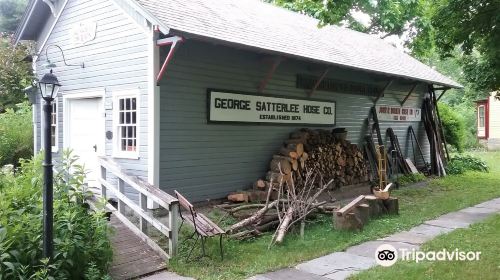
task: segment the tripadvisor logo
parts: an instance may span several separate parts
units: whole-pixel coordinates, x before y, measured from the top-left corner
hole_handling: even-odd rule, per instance
[[[423,261],[476,261],[480,260],[481,252],[468,251],[467,252],[456,249],[451,251],[444,249],[437,251],[429,251],[425,252],[414,249],[400,248],[399,251],[393,246],[389,244],[382,244],[375,250],[375,259],[378,264],[385,267],[392,266],[398,259],[405,261],[414,261],[417,263]]]

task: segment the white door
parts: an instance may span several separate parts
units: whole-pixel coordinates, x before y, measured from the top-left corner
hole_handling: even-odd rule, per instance
[[[87,183],[92,187],[97,187],[98,166],[97,157],[104,154],[104,135],[104,119],[102,109],[102,98],[87,98],[83,99],[69,99],[69,120],[68,127],[68,147],[73,150],[74,154],[80,157],[79,164],[83,164],[88,173],[87,178]]]

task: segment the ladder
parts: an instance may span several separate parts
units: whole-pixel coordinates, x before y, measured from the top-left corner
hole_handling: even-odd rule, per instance
[[[388,182],[387,181],[387,159],[384,145],[376,145],[376,150],[378,162],[378,169],[379,185],[379,189],[382,190],[384,189]]]

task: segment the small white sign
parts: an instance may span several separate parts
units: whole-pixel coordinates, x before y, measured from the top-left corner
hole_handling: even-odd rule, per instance
[[[421,109],[417,108],[406,107],[394,106],[378,105],[376,106],[378,121],[398,121],[417,122],[421,121]]]
[[[210,90],[208,99],[209,103],[209,121],[214,122],[243,122],[266,123],[298,124],[327,125],[333,126],[335,123],[335,102],[327,101],[321,101],[254,95],[225,92],[214,90]]]
[[[88,42],[94,40],[96,36],[96,33],[97,23],[94,21],[87,20],[89,21],[84,21],[74,24],[71,29],[71,37],[72,43],[75,47],[84,45]]]

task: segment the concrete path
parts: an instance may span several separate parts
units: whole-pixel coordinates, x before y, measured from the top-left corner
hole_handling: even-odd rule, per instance
[[[500,197],[459,211],[449,213],[432,220],[426,222],[407,231],[399,232],[381,239],[373,241],[369,241],[349,248],[344,252],[336,252],[298,265],[294,268],[283,269],[277,271],[259,275],[250,278],[247,280],[312,280],[345,279],[353,274],[370,268],[377,265],[375,261],[375,252],[378,246],[382,244],[389,244],[395,247],[396,249],[405,248],[410,250],[414,248],[418,250],[423,243],[434,238],[439,235],[450,232],[458,228],[466,228],[473,223],[479,222],[484,219],[496,213],[500,213]]]

